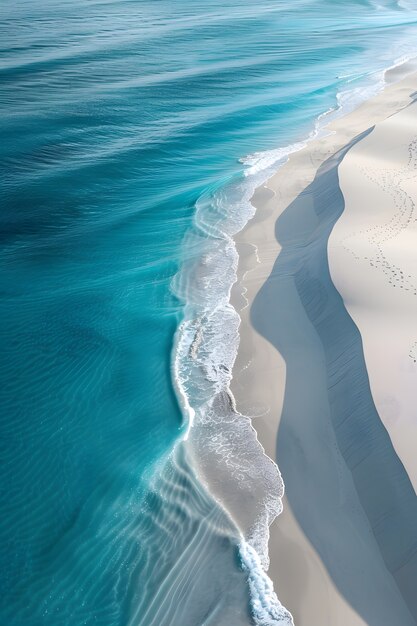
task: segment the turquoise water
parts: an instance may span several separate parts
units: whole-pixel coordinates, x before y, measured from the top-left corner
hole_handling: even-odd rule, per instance
[[[179,446],[167,463],[175,443],[187,433],[190,417],[206,418],[203,427],[195,423],[193,456],[225,426],[206,412],[212,395],[225,392],[238,336],[235,315],[225,306],[237,259],[230,237],[251,216],[250,191],[286,156],[288,146],[309,136],[319,115],[340,106],[342,112],[383,86],[383,69],[416,54],[417,10],[411,2],[310,0],[212,1],[93,0],[89,2],[4,0],[0,8],[1,82],[1,295],[0,325],[2,352],[0,375],[1,417],[0,622],[10,625],[181,625],[248,623],[278,624],[284,618],[270,593],[254,604],[257,588],[249,570],[258,557],[238,549],[240,533],[193,475],[187,451]],[[230,501],[232,492],[208,475],[217,463],[223,480],[229,467],[208,450],[199,470],[231,513],[240,503]],[[199,335],[208,345],[197,368],[189,361],[198,319],[202,328],[219,301],[223,302],[210,331]],[[238,520],[250,543],[266,564],[265,546],[254,531],[253,520]],[[216,350],[220,324],[228,339],[229,352]],[[244,449],[249,426],[242,430],[239,450],[224,448],[232,456]],[[253,474],[245,484],[252,495],[261,477]],[[172,354],[174,335],[182,320],[186,324],[177,336],[178,353]],[[266,495],[275,477],[271,475],[259,491]],[[236,426],[231,419],[225,440],[231,441]],[[254,508],[266,505],[264,496],[254,502]],[[198,274],[204,253],[205,275]]]

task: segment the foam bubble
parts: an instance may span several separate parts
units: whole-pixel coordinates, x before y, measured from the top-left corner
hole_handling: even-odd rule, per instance
[[[272,166],[276,167],[285,163],[288,159],[289,155],[298,151],[305,147],[307,142],[306,141],[292,144],[286,147],[262,152],[256,152],[240,159],[240,162],[246,166],[244,172],[245,177],[252,176],[268,169]]]
[[[293,619],[288,610],[283,607],[278,598],[274,590],[272,582],[263,569],[257,553],[248,543],[242,541],[239,550],[243,568],[247,573],[251,592],[252,602],[252,611],[254,619],[259,626],[287,626],[293,624]]]
[[[231,288],[237,278],[238,254],[233,237],[253,215],[255,210],[250,201],[256,187],[272,173],[268,167],[284,154],[280,152],[268,158],[268,165],[260,168],[257,162],[251,174],[230,180],[228,184],[215,192],[201,197],[197,204],[193,228],[187,233],[184,243],[184,262],[172,285],[174,292],[184,303],[184,319],[178,329],[173,355],[173,376],[187,425],[184,437],[200,478],[222,507],[228,511],[231,519],[257,557],[257,566],[266,570],[269,564],[268,553],[269,526],[282,509],[283,482],[277,465],[267,456],[258,440],[250,418],[237,412],[230,389],[233,368],[238,349],[240,317],[230,303]],[[257,588],[248,576],[251,597]],[[275,614],[272,605],[269,613]]]

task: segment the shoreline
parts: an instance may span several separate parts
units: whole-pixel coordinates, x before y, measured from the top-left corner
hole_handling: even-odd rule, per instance
[[[256,190],[252,202],[257,210],[255,216],[235,238],[239,256],[238,281],[233,287],[231,302],[241,317],[240,334],[240,345],[234,368],[231,388],[239,412],[256,417],[252,422],[267,455],[275,461],[282,471],[275,447],[284,401],[288,364],[270,339],[274,331],[273,302],[274,289],[270,289],[257,311],[257,331],[251,323],[252,304],[264,285],[279,280],[282,275],[274,274],[273,267],[282,249],[274,234],[276,221],[315,179],[318,169],[329,159],[359,135],[410,104],[417,84],[417,74],[414,73],[393,84],[388,84],[381,93],[360,105],[356,110],[328,124],[324,129],[332,134],[311,141],[300,151],[291,155],[288,161],[263,185]],[[270,564],[269,575],[274,583],[278,597],[293,614],[296,624],[315,626],[312,615],[318,619],[317,624],[337,624],[362,625],[366,623],[345,599],[335,585],[317,550],[296,521],[293,510],[285,496],[284,511],[273,523],[270,530]],[[306,231],[315,227],[311,222],[305,226]],[[404,69],[393,68],[398,77]],[[409,623],[405,610],[403,624]],[[269,333],[269,341],[262,335]],[[294,224],[299,224],[295,215]],[[292,219],[288,212],[288,223]],[[327,612],[323,616],[323,605]],[[287,496],[293,497],[289,490]]]

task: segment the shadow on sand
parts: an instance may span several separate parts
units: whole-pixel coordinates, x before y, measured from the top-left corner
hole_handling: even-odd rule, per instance
[[[288,500],[301,527],[318,552],[330,575],[344,597],[370,626],[413,625],[417,624],[417,498],[409,479],[374,406],[364,359],[361,336],[331,280],[327,255],[327,245],[332,228],[344,209],[344,200],[338,184],[338,166],[349,149],[374,129],[369,129],[320,167],[313,182],[293,201],[276,222],[276,236],[282,247],[272,272],[254,302],[251,313],[253,326],[270,341],[285,358],[287,369],[285,397],[277,443],[277,461],[284,478]]]

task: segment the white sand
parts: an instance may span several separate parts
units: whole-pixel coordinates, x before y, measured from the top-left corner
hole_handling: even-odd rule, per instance
[[[329,240],[329,262],[333,281],[343,297],[346,307],[359,328],[363,339],[365,356],[373,397],[380,416],[417,492],[417,219],[417,105],[414,104],[379,124],[369,136],[351,149],[339,168],[340,186],[345,198],[345,209]]]
[[[301,151],[291,156],[288,162],[256,193],[253,201],[258,210],[255,217],[237,238],[240,259],[239,278],[232,295],[233,304],[241,314],[241,345],[235,367],[232,389],[239,409],[244,413],[259,416],[254,422],[260,440],[269,456],[276,458],[276,443],[286,384],[286,365],[278,350],[252,327],[249,317],[252,303],[266,279],[274,281],[273,265],[281,249],[275,237],[275,222],[287,207],[314,178],[318,168],[326,159],[352,140],[355,136],[408,105],[411,101],[410,94],[417,89],[417,75],[413,74],[399,83],[387,87],[383,93],[359,107],[355,112],[330,125],[331,135],[311,143]],[[320,558],[296,521],[286,500],[284,512],[271,527],[270,551],[271,561],[270,573],[282,603],[292,611],[298,626],[353,626],[365,624],[337,590]],[[340,246],[336,243],[337,253],[332,252],[333,263],[332,268],[337,283],[344,295],[342,284],[348,283],[351,270],[344,272],[343,265],[358,263],[353,258],[346,261],[347,251],[339,252]],[[392,354],[391,340],[388,348],[387,334],[389,330],[387,315],[378,328],[374,328],[373,334],[368,330],[366,357],[370,371],[374,369],[368,354],[374,350],[375,343],[385,336],[384,352],[389,349]],[[274,325],[274,310],[281,304],[272,300],[262,311],[265,327]],[[357,305],[353,314],[362,315],[359,325],[365,324],[366,315],[359,313],[369,305],[355,292]],[[390,429],[398,451],[401,438],[402,420],[397,420],[397,435],[391,424]],[[403,393],[402,388],[391,386],[389,393],[394,397]],[[407,452],[405,445],[400,455],[406,464]],[[373,377],[372,388],[384,384]],[[413,368],[412,360],[406,356],[407,369]],[[406,333],[408,350],[410,349],[409,334]],[[351,175],[346,171],[345,186]]]

